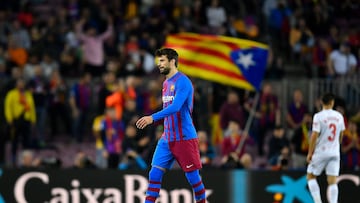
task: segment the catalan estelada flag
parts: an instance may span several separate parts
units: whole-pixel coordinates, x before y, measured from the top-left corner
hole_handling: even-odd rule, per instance
[[[253,41],[229,37],[221,36],[205,35],[190,33],[180,33],[167,36],[165,46],[166,47],[175,49],[179,55],[179,70],[190,76],[196,77],[223,84],[251,90],[258,90],[260,89],[266,67],[267,61],[268,49],[267,45]]]

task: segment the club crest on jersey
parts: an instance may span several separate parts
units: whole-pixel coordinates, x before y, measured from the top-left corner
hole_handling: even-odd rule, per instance
[[[175,85],[171,85],[170,87],[170,91],[173,92],[175,89]]]

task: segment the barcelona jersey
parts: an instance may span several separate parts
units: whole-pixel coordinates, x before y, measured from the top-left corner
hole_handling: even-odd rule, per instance
[[[170,142],[176,141],[187,140],[197,138],[196,132],[191,116],[192,111],[193,107],[193,103],[194,89],[191,82],[189,78],[182,73],[178,71],[176,74],[164,81],[163,86],[162,93],[163,109],[156,113],[152,114],[153,121],[164,119],[164,129],[163,138]]]

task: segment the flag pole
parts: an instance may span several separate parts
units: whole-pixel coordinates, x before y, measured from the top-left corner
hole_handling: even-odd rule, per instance
[[[249,131],[253,120],[256,112],[256,108],[258,104],[260,95],[260,92],[257,91],[255,97],[254,96],[254,101],[250,111],[250,113],[244,128],[243,133],[243,134],[247,136],[242,139],[241,140],[237,148],[236,147],[236,152],[239,153],[240,153],[242,149],[247,138],[248,134]]]

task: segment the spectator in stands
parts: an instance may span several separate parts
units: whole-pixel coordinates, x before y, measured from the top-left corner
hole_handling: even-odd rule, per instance
[[[23,78],[23,75],[20,68],[16,67],[12,67],[11,70],[11,75],[8,81],[6,81],[4,92],[6,93],[12,89],[16,87],[17,80],[20,78]],[[24,79],[26,82],[25,78]]]
[[[125,125],[130,125],[133,120],[140,115],[138,111],[137,112],[136,104],[136,100],[132,99],[127,99],[125,102],[123,115],[122,119]]]
[[[125,83],[123,79],[120,79],[114,83],[113,91],[110,95],[106,97],[106,107],[111,107],[115,108],[116,112],[116,116],[118,120],[122,120],[123,112],[125,101]]]
[[[8,42],[8,33],[10,32],[11,28],[11,23],[9,22],[7,18],[8,16],[6,11],[1,9],[0,12],[0,45],[3,46],[7,44]]]
[[[9,77],[9,75],[7,73],[7,68],[5,64],[5,63],[0,62],[0,80],[4,80],[6,81]]]
[[[309,145],[309,141],[311,134],[312,120],[312,116],[310,113],[306,113],[301,124],[294,132],[294,134],[291,139],[292,158],[293,162],[293,168],[298,169],[305,169],[306,165],[307,165],[306,158],[308,151]]]
[[[128,125],[126,128],[125,133],[125,137],[122,143],[122,147],[123,153],[122,159],[118,167],[121,170],[125,170],[127,169],[136,167],[142,170],[144,170],[148,167],[142,156],[141,152],[139,149],[143,146],[148,144],[150,140],[148,136],[143,137],[139,138],[137,136],[137,130],[134,125]]]
[[[289,103],[287,111],[287,115],[286,119],[287,121],[288,127],[292,130],[296,129],[302,124],[304,116],[308,111],[308,107],[306,105],[303,100],[303,94],[301,90],[298,89],[293,92],[293,100]]]
[[[315,36],[319,36],[323,37],[327,35],[329,28],[330,22],[329,24],[330,17],[328,11],[325,6],[320,3],[315,3],[312,9],[313,10],[309,12],[311,13],[307,15],[309,17],[305,20],[307,20],[309,27],[313,32]]]
[[[329,56],[331,52],[331,48],[329,43],[328,42],[325,38],[319,38],[316,43],[313,50],[312,58],[312,62],[314,66],[315,77],[325,78],[327,73],[327,61]]]
[[[211,4],[206,9],[207,24],[208,24],[210,31],[210,32],[214,32],[215,35],[223,25],[224,26],[225,21],[226,23],[227,18],[225,9],[220,4],[219,0],[211,0]]]
[[[79,19],[78,18],[80,15],[80,4],[78,0],[70,0],[66,2],[66,5],[68,16],[71,20]]]
[[[50,77],[49,84],[49,104],[48,108],[50,125],[50,139],[54,138],[59,132],[58,124],[61,122],[65,128],[65,133],[71,136],[71,121],[70,112],[67,104],[68,96],[68,87],[64,80],[58,71],[53,71]]]
[[[117,168],[120,160],[120,155],[124,152],[122,149],[122,144],[124,137],[124,125],[122,121],[118,119],[117,120],[116,112],[115,108],[106,108],[106,115],[104,120],[102,121],[101,130],[104,135],[105,142],[104,140],[104,142],[106,150],[107,164],[108,168]]]
[[[73,22],[71,22],[71,25],[66,27],[65,30],[64,35],[65,33],[64,39],[65,37],[65,44],[64,51],[75,50],[77,50],[79,48],[80,44],[80,42],[76,35],[75,27]]]
[[[334,78],[338,77],[349,76],[355,73],[355,68],[357,64],[356,57],[351,53],[350,46],[348,43],[345,42],[340,45],[340,48],[335,50],[331,52],[328,62],[328,77]]]
[[[118,120],[122,120],[123,112],[125,103],[127,99],[135,99],[136,97],[136,92],[130,77],[128,77],[125,82],[123,79],[119,79],[115,84],[113,93],[107,97],[106,98],[106,106],[109,107],[114,107],[116,110],[116,115]]]
[[[10,137],[10,131],[9,127],[6,122],[5,115],[5,111],[4,104],[5,100],[4,99],[7,93],[7,87],[6,89],[7,84],[10,79],[10,78],[4,78],[0,79],[0,107],[3,107],[1,108],[0,109],[0,134],[1,132],[0,141],[0,167],[4,167],[5,166],[6,158],[6,144],[8,141]]]
[[[284,59],[280,56],[276,56],[270,63],[267,69],[266,70],[265,74],[265,78],[271,80],[280,80],[284,78],[285,74],[285,68]]]
[[[129,51],[129,55],[130,59],[126,65],[126,68],[129,75],[140,76],[148,75],[154,72],[155,64],[154,66],[155,62],[154,56],[147,51],[146,52],[145,45],[143,45],[138,47],[133,50]],[[128,43],[135,43],[137,47],[139,43],[140,45],[140,42],[136,36],[130,36],[130,42]]]
[[[103,114],[97,116],[93,121],[92,128],[92,132],[95,138],[95,150],[96,148],[95,157],[95,165],[99,168],[103,169],[107,168],[107,156],[108,156],[105,145],[105,141],[106,141],[104,132],[103,134],[102,131],[104,118],[105,119],[107,115]]]
[[[332,50],[338,49],[340,47],[341,39],[339,31],[339,29],[336,25],[332,25],[329,30],[329,34],[326,39],[327,39],[327,40],[330,45]]]
[[[23,71],[23,75],[26,80],[29,80],[34,77],[35,73],[34,72],[36,66],[41,66],[39,62],[38,56],[35,54],[30,54],[29,59],[25,65]]]
[[[7,93],[5,99],[5,116],[7,124],[10,126],[11,134],[11,140],[12,144],[11,148],[12,162],[15,165],[17,151],[18,149],[18,143],[20,139],[22,142],[22,148],[26,149],[31,147],[31,141],[32,129],[36,122],[36,111],[32,93],[26,89],[26,84],[24,79],[20,78],[21,79],[17,79],[16,87]]]
[[[16,19],[12,22],[12,26],[10,32],[10,36],[16,43],[19,48],[24,48],[25,50],[29,50],[31,47],[31,42],[29,33],[27,29],[23,28],[20,21]]]
[[[72,130],[73,138],[78,142],[82,142],[83,140],[83,136],[85,132],[85,123],[89,112],[88,111],[90,106],[91,88],[90,90],[91,75],[88,73],[83,73],[83,74],[78,82],[73,85],[70,91],[70,95],[69,102],[71,109],[72,116],[73,120],[72,125],[73,123]]]
[[[19,159],[19,168],[24,169],[34,169],[39,167],[41,163],[41,159],[35,157],[34,152],[30,150],[22,150]]]
[[[263,86],[262,91],[259,98],[258,104],[246,104],[246,109],[251,109],[251,105],[257,105],[256,110],[254,121],[254,127],[253,132],[257,135],[255,135],[258,147],[258,154],[263,157],[264,153],[264,140],[268,133],[273,131],[275,126],[280,123],[280,112],[279,107],[278,98],[272,91],[272,85],[266,82]]]
[[[144,57],[143,59],[140,53],[139,39],[137,35],[133,34],[131,34],[125,45],[127,53],[127,60],[125,63],[125,73],[128,77],[128,75],[135,76],[143,76],[145,75],[145,71],[143,67]],[[148,61],[154,61],[152,56],[147,55],[149,56],[147,60]],[[149,64],[149,62],[146,63]]]
[[[43,74],[43,70],[41,66],[35,66],[34,69],[34,77],[30,79],[29,83],[28,83],[30,91],[32,92],[35,104],[37,122],[36,123],[36,134],[38,143],[41,147],[45,145],[45,138],[44,136],[48,110],[49,100],[49,81],[45,78]]]
[[[346,106],[346,101],[341,97],[336,97],[335,100],[334,110],[335,110],[342,114],[342,115],[344,119],[345,126],[349,125],[348,124],[348,116]]]
[[[182,30],[186,32],[186,31],[189,32],[194,31],[195,27],[195,23],[193,19],[193,17],[191,11],[191,6],[189,5],[184,5],[182,9],[182,11],[180,17],[179,17],[177,22]],[[150,52],[153,53],[155,52]]]
[[[267,20],[269,28],[270,35],[275,47],[278,48],[285,48],[287,47],[284,41],[287,41],[287,37],[289,32],[290,27],[289,23],[292,13],[291,9],[287,6],[285,1],[284,0],[281,0],[277,1],[277,6],[270,11],[270,14],[268,19]]]
[[[78,76],[80,71],[79,65],[80,63],[80,58],[76,55],[78,54],[76,49],[71,49],[67,50],[65,49],[60,55],[59,67],[61,75],[68,77],[71,77]]]
[[[202,29],[200,28],[207,24],[207,21],[206,10],[204,9],[206,5],[205,4],[202,0],[194,0],[193,5],[192,3],[191,13],[195,27],[195,29],[193,30],[199,31]]]
[[[227,132],[229,132],[229,136],[225,137],[222,142],[221,147],[221,167],[228,168],[233,168],[238,167],[238,163],[241,158],[245,153],[246,141],[248,137],[247,133],[242,131],[239,125],[236,121],[229,121]]]
[[[354,23],[355,26],[351,26],[349,29],[347,38],[348,40],[348,42],[351,48],[351,50],[354,54],[358,54],[355,52],[357,51],[356,48],[358,49],[360,46],[360,30],[357,25],[357,23]]]
[[[44,53],[42,57],[41,66],[43,69],[43,75],[48,81],[51,75],[54,71],[59,71],[59,65],[57,61],[48,53]]]
[[[105,112],[106,104],[106,98],[112,94],[114,89],[114,84],[116,81],[116,76],[114,72],[108,72],[104,73],[102,78],[103,80],[100,89],[98,93],[98,108],[97,110],[98,114],[103,114],[104,110]]]
[[[312,50],[313,47],[315,43],[315,39],[313,34],[306,24],[306,23],[305,19],[300,19],[297,25],[290,30],[289,42],[293,52],[295,55],[295,57],[299,57],[300,61],[301,62],[307,65],[309,64],[311,58]],[[308,75],[311,76],[311,70],[309,66],[306,66],[308,70],[306,70]]]
[[[28,53],[26,49],[24,48],[19,46],[17,41],[12,37],[9,38],[7,53],[7,59],[9,63],[7,64],[11,67],[16,66],[22,69],[23,71],[24,66],[27,62],[28,58]]]
[[[6,58],[5,54],[6,54],[4,47],[0,45],[0,64],[2,64],[5,68],[5,73],[8,73],[6,67]]]
[[[142,94],[141,92],[139,99],[142,99],[139,101],[142,101],[141,110],[146,114],[150,114],[157,111],[158,110],[162,107],[161,93],[159,93],[159,88],[161,88],[157,80],[150,80],[146,86],[146,92],[145,90]]]
[[[146,163],[150,164],[152,160],[153,154],[157,145],[159,139],[162,137],[164,128],[163,125],[157,125],[153,127],[155,127],[154,134],[151,138],[149,143],[148,148],[145,152],[144,155],[146,162]],[[137,121],[136,119],[134,123]]]
[[[269,151],[268,156],[269,164],[273,166],[278,164],[282,154],[282,151],[290,151],[290,146],[289,141],[286,135],[286,132],[284,127],[280,125],[277,125],[274,130],[269,142]]]
[[[283,148],[281,151],[280,155],[278,157],[277,162],[273,165],[271,166],[271,170],[279,171],[288,170],[290,168],[291,164],[290,156],[290,152],[289,148]]]
[[[73,168],[76,169],[92,169],[96,168],[95,164],[93,162],[88,156],[88,155],[81,151],[75,155]]]
[[[245,169],[247,170],[251,169],[253,165],[253,161],[252,156],[248,153],[244,153],[242,157],[241,156],[239,164],[237,168],[241,169]]]
[[[209,120],[206,120],[202,118],[206,117],[210,118],[211,111],[210,113],[209,97],[207,93],[207,90],[201,82],[198,82],[194,80],[193,84],[194,90],[194,105],[198,108],[194,108],[192,114],[193,122],[196,129],[200,129],[205,130],[210,128]],[[162,97],[158,97],[158,102],[159,100]]]
[[[197,132],[198,136],[199,144],[200,157],[202,164],[203,167],[206,168],[212,167],[213,163],[212,163],[214,158],[216,157],[215,151],[211,143],[210,141],[209,143],[208,135],[206,131],[199,131]]]
[[[24,25],[25,28],[28,28],[32,26],[34,22],[33,11],[30,9],[32,9],[31,4],[30,2],[25,2],[27,3],[23,3],[18,14],[17,18],[20,24]]]
[[[97,36],[97,31],[95,27],[89,27],[86,31],[86,33],[83,33],[83,29],[86,19],[82,18],[76,26],[76,34],[83,44],[83,48],[85,65],[85,72],[90,72],[93,77],[97,77],[102,74],[105,70],[104,63],[104,54],[103,45],[104,41],[112,35],[113,29],[113,21],[111,16],[108,16],[108,26],[107,30],[103,33]]]
[[[360,141],[359,134],[358,132],[356,123],[350,120],[348,124],[348,128],[345,131],[343,137],[341,148],[343,164],[343,169],[348,170],[356,170],[360,169]]]
[[[244,109],[240,103],[238,93],[234,91],[230,91],[227,95],[227,99],[221,106],[219,114],[220,118],[220,124],[222,129],[225,130],[229,125],[229,121],[233,121],[237,122],[240,127],[240,128],[244,128],[245,122],[245,113]]]

